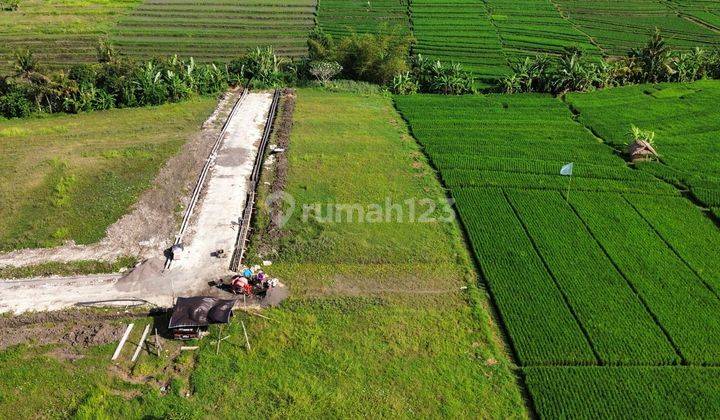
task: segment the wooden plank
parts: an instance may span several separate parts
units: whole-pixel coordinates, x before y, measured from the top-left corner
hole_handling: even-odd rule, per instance
[[[133,362],[135,362],[139,355],[143,345],[150,330],[150,324],[146,325],[141,338],[137,345],[135,352],[131,360]]]
[[[126,330],[117,347],[111,359],[112,360],[116,360],[119,356],[123,347],[131,332],[135,324],[131,323],[130,323],[126,329]]]

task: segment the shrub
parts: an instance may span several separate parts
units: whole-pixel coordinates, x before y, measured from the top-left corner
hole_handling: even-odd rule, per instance
[[[0,2],[0,9],[5,10],[11,11],[15,11],[18,10],[21,3],[21,0],[3,0],[1,1]]]
[[[19,50],[15,51],[14,55],[15,61],[15,69],[18,75],[22,75],[26,76],[38,70],[38,62],[31,50],[27,49],[23,50]]]
[[[403,95],[414,94],[419,91],[419,85],[416,78],[409,72],[399,74],[394,77],[391,85],[391,89],[393,93]]]
[[[96,51],[97,61],[100,63],[108,63],[116,60],[117,52],[114,46],[105,38],[100,38],[96,47]]]
[[[252,84],[256,86],[277,86],[283,83],[284,77],[283,66],[289,62],[286,59],[278,57],[271,46],[263,48],[257,47],[245,56],[238,60],[233,61],[228,67],[228,72],[238,75],[241,79],[252,80]]]
[[[97,74],[97,70],[95,65],[91,64],[74,64],[70,69],[68,76],[70,80],[74,80],[81,86],[88,86],[96,84]]]
[[[344,69],[343,74],[348,78],[376,83],[383,85],[389,84],[396,75],[409,71],[410,67],[408,63],[410,38],[406,36],[379,33],[377,34],[353,34],[340,40],[334,47],[334,58]]]
[[[25,95],[18,91],[12,91],[4,95],[0,96],[0,114],[1,114],[8,118],[20,118],[29,116],[33,111],[33,104],[25,96]]]

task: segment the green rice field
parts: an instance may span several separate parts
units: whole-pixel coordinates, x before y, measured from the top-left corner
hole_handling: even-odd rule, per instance
[[[397,33],[410,33],[408,0],[378,0],[369,2],[361,0],[322,0],[318,9],[318,20],[319,26],[325,33],[335,36],[342,36],[352,33],[375,33],[379,31],[391,31]]]
[[[494,79],[509,72],[508,63],[502,48],[502,43],[490,18],[486,4],[479,0],[461,0],[453,2],[430,0],[414,0],[411,6],[412,25],[416,39],[415,52],[436,60],[459,63],[482,79]]]
[[[146,58],[178,54],[187,57],[191,56],[200,61],[222,61],[239,56],[258,46],[272,46],[279,56],[294,57],[305,55],[307,35],[314,25],[315,6],[313,0],[285,0],[281,1],[253,0],[229,1],[215,0],[198,3],[193,0],[146,0],[128,15],[123,18],[112,32],[111,40],[127,56]]]
[[[96,59],[95,49],[99,38],[107,36],[119,18],[128,13],[142,1],[139,0],[23,0],[17,12],[0,11],[0,74],[12,70],[13,52],[20,49],[30,49],[34,51],[42,66],[53,68],[61,68],[77,63],[90,62]]]
[[[717,403],[706,404],[705,378],[717,374],[712,366],[720,365],[720,324],[716,315],[720,309],[720,271],[712,249],[718,249],[720,232],[705,212],[683,196],[682,188],[657,177],[654,171],[631,167],[613,150],[614,142],[602,134],[631,120],[662,133],[664,124],[695,121],[691,118],[659,117],[636,121],[643,114],[651,116],[662,109],[683,108],[655,98],[643,89],[660,96],[671,96],[672,86],[634,87],[637,97],[622,88],[584,95],[569,95],[570,106],[557,98],[533,94],[461,97],[415,96],[396,98],[396,104],[453,196],[485,282],[493,298],[541,418],[611,416],[638,409],[633,404],[664,400],[648,409],[650,413],[667,406],[689,418],[695,413],[720,415]],[[710,113],[712,108],[700,98],[720,93],[720,83],[701,82],[686,86],[688,107]],[[576,162],[572,181],[558,172],[566,162]],[[709,162],[717,162],[718,151],[704,149]],[[662,380],[651,381],[647,371],[651,368]],[[710,118],[696,125],[711,128]],[[572,392],[566,390],[566,383],[573,383]],[[673,166],[665,162],[646,165]],[[610,103],[619,106],[614,115]],[[699,131],[684,127],[683,133]]]
[[[660,28],[668,39],[668,44],[676,48],[687,49],[699,46],[711,48],[720,42],[720,32],[709,28],[695,20],[689,19],[675,10],[684,8],[668,2],[636,0],[624,1],[601,0],[597,1],[571,0],[552,0],[564,17],[594,40],[607,55],[625,55],[630,49],[642,45],[656,28]]]
[[[715,105],[720,99],[720,81],[702,81],[690,84],[664,84],[656,86],[631,86],[586,94],[569,94],[567,100],[580,114],[580,120],[615,148],[622,149],[627,141],[630,124],[656,131],[656,141],[661,157],[659,162],[642,163],[638,168],[655,176],[689,189],[693,196],[706,207],[713,208],[720,207],[720,162],[717,158],[720,148],[717,138],[720,133],[720,127],[716,124],[720,119],[720,112]]]

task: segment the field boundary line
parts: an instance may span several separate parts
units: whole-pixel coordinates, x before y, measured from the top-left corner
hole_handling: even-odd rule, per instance
[[[720,294],[694,269],[666,239],[644,215],[623,193],[621,195],[624,201],[633,208],[633,209],[652,230],[678,258],[689,269],[690,269],[697,278],[719,301],[720,299]]]
[[[571,27],[581,34],[588,38],[589,42],[593,45],[597,47],[604,56],[609,56],[606,50],[599,44],[595,38],[582,29],[568,17],[558,4],[553,0],[547,0],[557,11],[560,17],[564,20],[569,23]]]
[[[508,67],[512,70],[512,64],[508,55],[505,51],[509,48],[505,40],[501,34],[500,30],[492,16],[491,8],[487,0],[482,0],[486,13],[487,17],[494,29],[499,42],[501,47],[501,52],[503,56]]]
[[[506,191],[502,189],[503,196],[508,204],[511,208],[516,218],[522,227],[525,234],[532,245],[535,252],[540,259],[545,269],[552,279],[556,287],[563,298],[563,300],[579,327],[586,339],[590,348],[594,355],[599,366],[603,366],[605,363],[600,356],[592,341],[586,328],[580,320],[575,310],[569,301],[569,299],[566,293],[560,285],[555,275],[550,268],[545,258],[542,254],[537,244],[530,233],[525,221],[521,217],[517,209],[508,196]]]
[[[663,325],[660,322],[655,313],[651,310],[643,296],[639,292],[634,284],[619,267],[603,245],[600,242],[572,203],[566,202],[569,207],[584,226],[586,230],[595,243],[599,246],[603,253],[631,289],[642,304],[647,312],[665,336],[665,337],[673,348],[677,356],[680,357],[681,365],[687,365],[688,363],[679,348]]]

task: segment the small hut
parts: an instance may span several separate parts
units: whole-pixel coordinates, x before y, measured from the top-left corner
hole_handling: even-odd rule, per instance
[[[228,323],[232,315],[232,309],[236,300],[226,300],[210,297],[179,297],[174,307],[168,327],[175,339],[186,340],[199,337],[201,330],[206,328],[211,324],[224,323]]]
[[[656,150],[650,142],[643,140],[636,140],[628,146],[627,152],[633,162],[650,160],[654,159],[658,157]]]

